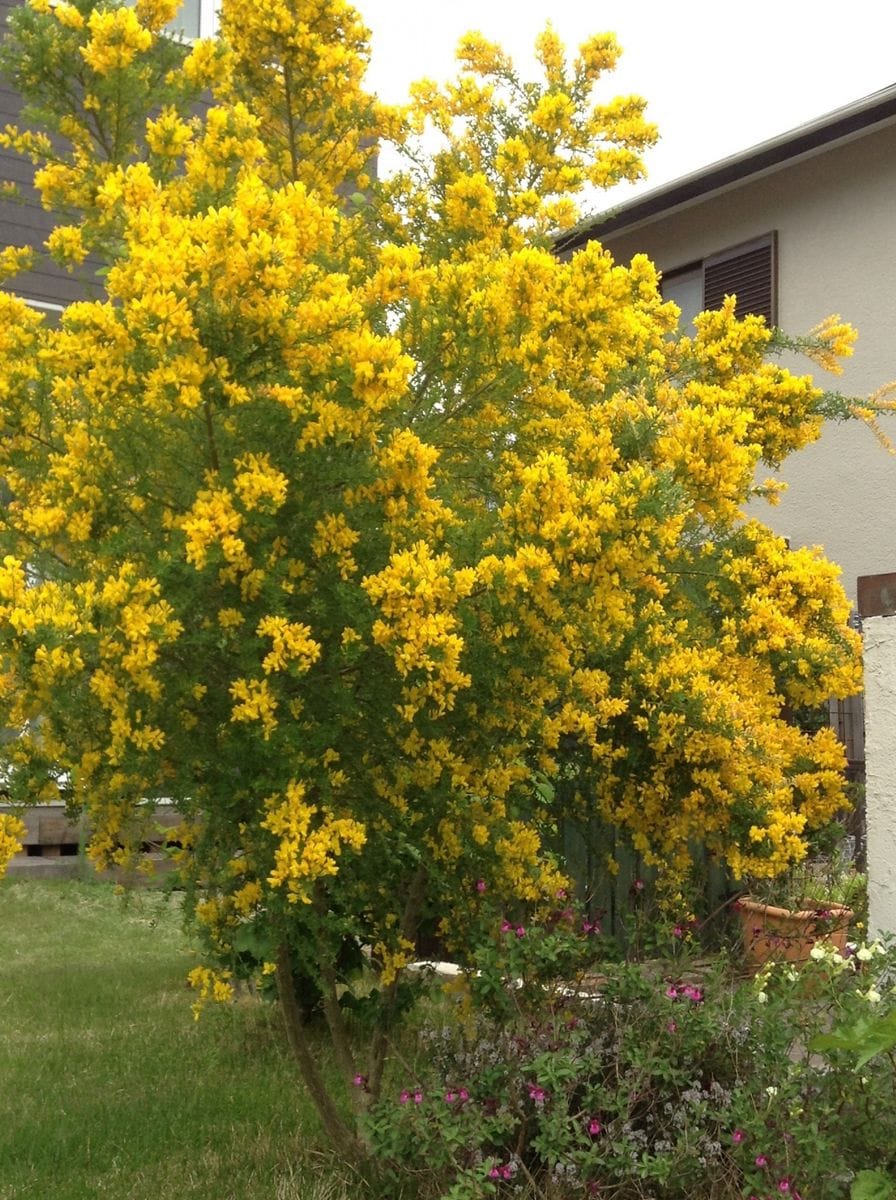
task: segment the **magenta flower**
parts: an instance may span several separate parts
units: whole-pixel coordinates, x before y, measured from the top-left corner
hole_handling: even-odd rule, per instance
[[[528,1084],[530,1100],[531,1099],[538,1105],[542,1105],[547,1097],[546,1090],[535,1084]]]
[[[353,1085],[356,1087],[365,1087],[367,1082],[366,1076],[362,1074],[358,1073],[353,1076]]]
[[[670,1034],[674,1034],[677,1030],[677,1024],[673,1021],[669,1021],[667,1024],[667,1030]]]
[[[592,1117],[588,1124],[587,1129],[590,1136],[598,1136],[602,1131],[602,1126],[600,1121]]]
[[[469,1093],[467,1089],[462,1087],[458,1092],[458,1098],[461,1103],[465,1102],[469,1100]]]
[[[514,928],[512,924],[508,921],[504,919],[501,924],[500,929],[502,933],[510,932]]]
[[[640,879],[636,879],[632,885],[632,889],[637,893],[643,892],[645,885],[644,881]]]
[[[475,885],[476,891],[481,894],[485,892],[487,888],[486,882],[482,879],[478,879]]]
[[[556,891],[556,898],[559,900],[565,900],[568,894],[566,889],[561,888]]]
[[[455,1102],[458,1097],[456,1092],[452,1090],[448,1090],[444,1095],[444,1099],[446,1103],[451,1104]]]
[[[421,1104],[423,1100],[423,1093],[419,1090],[415,1090],[413,1094],[413,1100],[416,1106],[417,1105]]]
[[[732,1140],[734,1144],[739,1144],[744,1141],[746,1135],[743,1131],[739,1129],[735,1129],[732,1134]]]
[[[693,1002],[702,1002],[704,998],[702,989],[688,984],[682,988],[681,994]]]
[[[410,1099],[410,1092],[404,1089],[400,1094],[399,1099],[399,1103],[403,1105],[407,1104]]]
[[[665,991],[666,996],[671,999],[676,999],[678,996],[678,988],[674,985],[670,984]]]
[[[787,1178],[779,1180],[777,1187],[779,1192],[784,1193],[789,1193],[790,1191],[791,1185],[789,1180]]]
[[[517,938],[522,938],[526,936],[526,930],[524,926],[518,925],[515,931]]]
[[[684,937],[685,929],[680,925],[676,925],[673,930],[673,935],[676,939],[680,939]]]
[[[765,1168],[768,1164],[768,1159],[764,1154],[760,1154],[756,1156],[754,1161],[756,1166],[760,1168]]]

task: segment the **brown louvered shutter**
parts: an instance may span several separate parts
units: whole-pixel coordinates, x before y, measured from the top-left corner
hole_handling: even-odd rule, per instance
[[[763,315],[770,326],[777,322],[776,299],[776,238],[774,232],[730,249],[704,260],[704,308],[711,311],[720,307],[726,295],[737,295],[737,315],[742,317],[748,314]]]

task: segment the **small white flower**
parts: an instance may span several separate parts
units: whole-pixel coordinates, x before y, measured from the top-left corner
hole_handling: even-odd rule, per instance
[[[765,1089],[768,1097],[773,1097],[777,1095],[779,1090],[777,1086],[769,1086]]]
[[[768,999],[768,995],[765,991],[761,991],[757,993],[756,999],[759,1004],[763,1004],[767,1003]]]
[[[826,951],[823,945],[817,944],[813,946],[810,952],[810,957],[816,961],[821,961],[827,957]]]
[[[795,982],[799,977],[798,972],[792,967],[788,969],[786,977],[789,982]]]
[[[881,994],[874,987],[870,987],[865,994],[864,992],[865,999],[871,1004],[876,1004],[880,1002],[881,998]]]
[[[873,950],[866,945],[862,945],[857,950],[855,956],[860,962],[867,962],[871,960],[873,956]]]

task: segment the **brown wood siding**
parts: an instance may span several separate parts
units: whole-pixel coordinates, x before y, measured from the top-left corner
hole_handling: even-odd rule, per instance
[[[19,184],[21,199],[13,201],[0,199],[0,246],[29,246],[40,252],[33,269],[2,284],[3,289],[42,303],[66,305],[74,300],[84,298],[91,290],[90,277],[99,264],[88,261],[79,273],[81,277],[73,276],[48,258],[43,249],[44,242],[55,223],[54,217],[44,210],[32,185],[33,167],[29,161],[8,150],[0,149],[0,181]],[[19,123],[22,99],[6,80],[0,79],[0,128]],[[17,5],[16,0],[0,0],[0,27],[5,31],[8,15]]]

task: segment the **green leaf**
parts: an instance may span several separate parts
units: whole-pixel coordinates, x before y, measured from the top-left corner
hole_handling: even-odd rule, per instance
[[[893,1177],[876,1170],[866,1170],[859,1172],[851,1186],[850,1196],[851,1200],[891,1200],[896,1194],[896,1182]]]
[[[861,1017],[851,1026],[842,1026],[812,1039],[810,1049],[823,1052],[827,1050],[842,1050],[857,1054],[856,1069],[860,1069],[879,1054],[888,1052],[896,1046],[896,1009],[881,1017]]]

